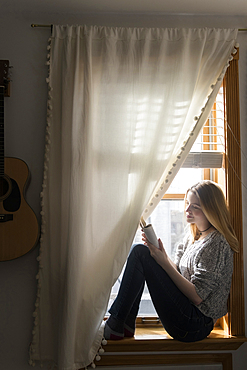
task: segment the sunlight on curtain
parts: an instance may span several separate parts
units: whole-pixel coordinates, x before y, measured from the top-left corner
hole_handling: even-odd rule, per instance
[[[30,361],[33,365],[35,360],[50,361],[57,364],[59,370],[74,370],[86,366],[92,362],[101,344],[102,336],[102,323],[111,289],[121,270],[127,256],[142,214],[147,215],[168,187],[172,179],[184,160],[209,113],[235,45],[237,30],[203,29],[172,29],[116,28],[91,26],[53,26],[53,33],[48,46],[49,52],[48,61],[50,65],[48,83],[47,141],[45,154],[44,177],[42,196],[42,229],[38,279],[38,288]]]

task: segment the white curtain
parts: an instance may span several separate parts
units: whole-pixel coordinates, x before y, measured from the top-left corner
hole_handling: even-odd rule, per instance
[[[234,48],[238,30],[206,29],[171,29],[117,28],[90,26],[54,26],[48,47],[48,63],[49,67],[47,129],[42,200],[42,220],[37,299],[35,304],[33,338],[30,350],[30,365],[37,360],[50,361],[57,364],[59,370],[74,370],[86,366],[92,362],[101,344],[102,336],[102,322],[106,309],[111,287],[120,273],[130,248],[142,214],[146,217],[165,192],[190,149],[210,110]]]

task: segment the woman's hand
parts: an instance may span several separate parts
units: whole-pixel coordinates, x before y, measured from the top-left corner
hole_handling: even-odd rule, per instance
[[[159,240],[158,238],[159,248],[155,247],[154,245],[149,242],[145,234],[146,233],[142,233],[142,239],[144,242],[144,244],[148,246],[151,255],[161,267],[165,269],[166,266],[169,261],[169,257],[168,257],[162,242],[160,238]]]
[[[142,237],[143,242],[144,240],[144,244],[148,246],[151,255],[156,261],[166,272],[170,277],[176,285],[182,292],[184,294],[196,305],[201,304],[202,300],[197,293],[194,285],[188,280],[181,275],[177,269],[177,267],[173,261],[168,257],[163,245],[162,240],[158,239],[159,244],[159,248],[156,247],[149,242],[145,234],[143,232]]]

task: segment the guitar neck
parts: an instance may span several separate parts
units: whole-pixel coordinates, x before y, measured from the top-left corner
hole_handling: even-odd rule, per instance
[[[0,86],[0,176],[4,176],[4,96],[5,88],[4,86]]]

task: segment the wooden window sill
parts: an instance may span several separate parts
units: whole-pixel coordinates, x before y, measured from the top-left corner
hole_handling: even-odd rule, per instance
[[[118,352],[152,352],[175,351],[182,351],[227,350],[237,350],[243,343],[247,341],[247,338],[240,336],[242,337],[231,336],[227,335],[221,327],[216,327],[207,338],[201,341],[190,343],[184,343],[173,339],[167,334],[163,327],[137,327],[136,329],[134,338],[125,338],[119,341],[114,341],[108,340],[107,345],[103,347],[107,353]]]

